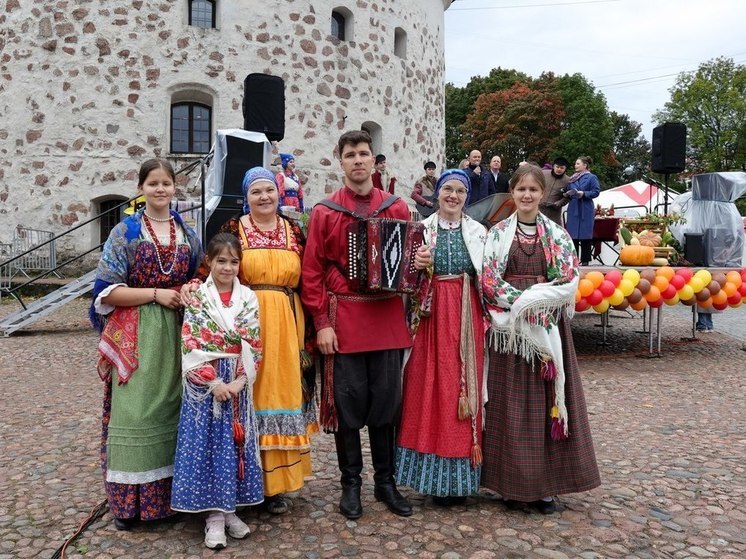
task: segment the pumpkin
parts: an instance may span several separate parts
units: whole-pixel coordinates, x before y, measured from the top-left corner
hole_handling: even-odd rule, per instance
[[[647,266],[651,264],[655,257],[655,252],[653,248],[649,246],[646,246],[642,245],[629,245],[622,248],[620,252],[619,259],[623,265],[632,266]]]
[[[661,246],[662,240],[661,235],[648,230],[644,230],[639,234],[638,238],[641,245],[646,246],[653,247],[657,247]]]

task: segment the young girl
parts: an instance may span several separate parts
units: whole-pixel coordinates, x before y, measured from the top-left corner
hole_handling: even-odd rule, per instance
[[[236,507],[257,504],[263,501],[262,473],[259,455],[255,412],[252,401],[252,389],[261,355],[257,296],[250,289],[240,284],[237,278],[241,254],[240,243],[235,236],[220,232],[208,243],[206,260],[211,272],[206,281],[192,296],[191,303],[186,307],[182,332],[182,364],[184,391],[178,433],[171,509],[184,512],[211,511],[206,520],[205,546],[214,550],[226,547],[226,530],[231,537],[239,539],[246,537],[251,529],[235,515]]]
[[[171,486],[180,402],[179,308],[180,304],[178,289],[192,277],[201,258],[201,246],[196,235],[169,206],[175,191],[175,173],[167,160],[151,159],[142,164],[139,172],[138,191],[145,199],[144,206],[116,226],[105,244],[96,274],[90,320],[101,332],[98,371],[105,385],[102,425],[101,460],[109,506],[117,529],[127,531],[137,520],[156,520],[170,515]]]

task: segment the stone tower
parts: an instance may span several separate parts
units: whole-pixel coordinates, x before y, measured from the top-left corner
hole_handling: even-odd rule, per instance
[[[385,153],[391,170],[399,179],[399,193],[407,196],[425,160],[444,161],[444,12],[452,0],[202,0],[76,0],[6,0],[0,15],[0,242],[8,242],[16,225],[59,233],[97,213],[107,202],[129,198],[136,190],[139,163],[153,156],[168,158],[177,170],[200,157],[194,153],[173,153],[172,106],[181,103],[197,103],[208,110],[210,130],[242,127],[243,79],[252,72],[271,74],[284,78],[286,100],[285,137],[274,150],[295,153],[298,169],[307,177],[306,196],[313,203],[341,184],[341,175],[332,150],[341,131],[364,128],[373,134],[375,151]],[[102,242],[99,224],[92,224],[58,246],[58,252],[78,253]],[[180,177],[179,197],[189,197],[195,176]],[[214,21],[205,26],[194,25],[203,8],[213,9]]]

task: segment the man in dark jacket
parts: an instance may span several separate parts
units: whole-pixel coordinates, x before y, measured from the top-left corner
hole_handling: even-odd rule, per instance
[[[471,201],[472,204],[485,197],[498,193],[507,193],[509,190],[509,179],[507,174],[501,172],[501,157],[496,155],[491,158],[488,170],[482,173],[480,187],[478,196],[474,196]]]

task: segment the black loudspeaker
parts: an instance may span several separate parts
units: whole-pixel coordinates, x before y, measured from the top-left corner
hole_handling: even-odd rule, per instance
[[[687,261],[696,266],[706,266],[706,260],[705,239],[703,234],[699,233],[685,233],[685,252],[684,256]]]
[[[243,103],[244,129],[265,134],[269,141],[280,141],[284,138],[285,116],[285,104],[284,81],[281,77],[258,73],[251,73],[244,79],[244,94]]]
[[[241,213],[244,199],[241,186],[246,171],[253,167],[262,166],[264,162],[264,144],[250,141],[234,136],[226,135],[226,158],[223,185],[223,194],[218,206],[211,215],[207,223],[205,245],[229,218]]]
[[[674,122],[669,122],[653,128],[652,143],[652,151],[651,168],[653,172],[666,174],[682,172],[685,168],[686,146],[686,140],[687,130],[685,124]]]

